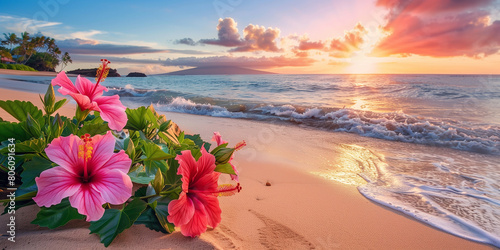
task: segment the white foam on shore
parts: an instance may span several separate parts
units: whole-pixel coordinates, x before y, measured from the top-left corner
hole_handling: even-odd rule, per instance
[[[173,112],[186,113],[200,115],[205,115],[217,117],[243,118],[247,116],[241,112],[229,112],[226,108],[215,105],[207,104],[202,104],[196,103],[190,100],[187,100],[182,97],[174,97],[170,103],[166,104],[162,104],[158,103],[155,108],[161,111],[168,111]]]
[[[300,121],[310,125],[330,129],[334,131],[339,131],[359,134],[365,136],[389,140],[408,142],[437,146],[443,146],[468,151],[493,154],[500,154],[500,128],[492,126],[476,126],[472,124],[462,123],[457,121],[449,122],[422,118],[409,115],[402,112],[380,113],[350,109],[341,109],[327,113],[320,109],[316,108],[307,109],[303,112],[299,112],[292,105],[277,106],[277,107],[269,105],[255,109],[266,114],[270,114],[293,119],[300,119],[304,120],[309,119],[309,121]]]

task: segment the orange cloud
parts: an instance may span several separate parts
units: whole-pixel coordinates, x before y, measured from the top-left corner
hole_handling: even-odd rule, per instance
[[[353,53],[360,50],[361,46],[364,42],[364,37],[367,33],[367,30],[359,23],[353,28],[355,29],[345,32],[344,37],[340,38],[335,38],[330,42],[329,51],[331,52],[331,56],[335,57],[346,58],[352,56]]]
[[[352,56],[355,52],[360,50],[362,45],[365,41],[364,38],[368,31],[359,22],[353,29],[345,32],[344,36],[331,39],[330,41],[310,41],[308,37],[291,37],[291,39],[298,40],[299,42],[298,46],[295,47],[291,50],[298,56],[303,57],[307,55],[306,51],[311,50],[317,50],[330,53],[330,56],[338,58],[346,58]]]
[[[325,46],[325,43],[321,41],[309,41],[309,38],[301,38],[299,42],[298,50],[323,50]]]
[[[467,56],[472,57],[481,57],[498,53],[500,49],[500,20],[490,22],[490,13],[486,10],[496,1],[492,0],[458,1],[448,0],[421,1],[399,0],[379,0],[376,5],[388,8],[390,12],[388,16],[388,22],[384,29],[391,33],[378,44],[373,51],[373,55],[380,56],[386,56],[398,54],[406,55],[411,54],[436,57]]]

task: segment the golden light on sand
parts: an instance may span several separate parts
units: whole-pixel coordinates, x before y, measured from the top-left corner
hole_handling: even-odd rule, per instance
[[[314,172],[312,173],[327,179],[342,183],[348,185],[358,186],[366,184],[367,182],[364,178],[367,178],[371,180],[376,180],[380,172],[384,169],[386,164],[383,156],[374,153],[369,149],[356,145],[341,144],[339,148],[340,152],[336,161],[334,162],[328,162],[329,170],[321,172]],[[365,177],[361,177],[362,174]]]

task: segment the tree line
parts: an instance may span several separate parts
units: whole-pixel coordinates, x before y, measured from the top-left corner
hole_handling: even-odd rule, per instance
[[[54,71],[58,65],[61,65],[61,71],[66,67],[68,63],[72,63],[72,60],[68,52],[62,53],[56,43],[55,39],[50,37],[39,34],[32,36],[27,32],[22,32],[19,37],[14,33],[3,33],[4,38],[0,43],[0,56],[13,60],[17,63],[29,66],[39,71]]]

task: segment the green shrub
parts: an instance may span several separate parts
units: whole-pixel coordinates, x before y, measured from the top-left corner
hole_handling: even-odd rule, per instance
[[[30,71],[38,71],[34,69],[33,68],[26,65],[18,64],[4,64],[0,63],[0,69],[9,69],[13,70]]]

